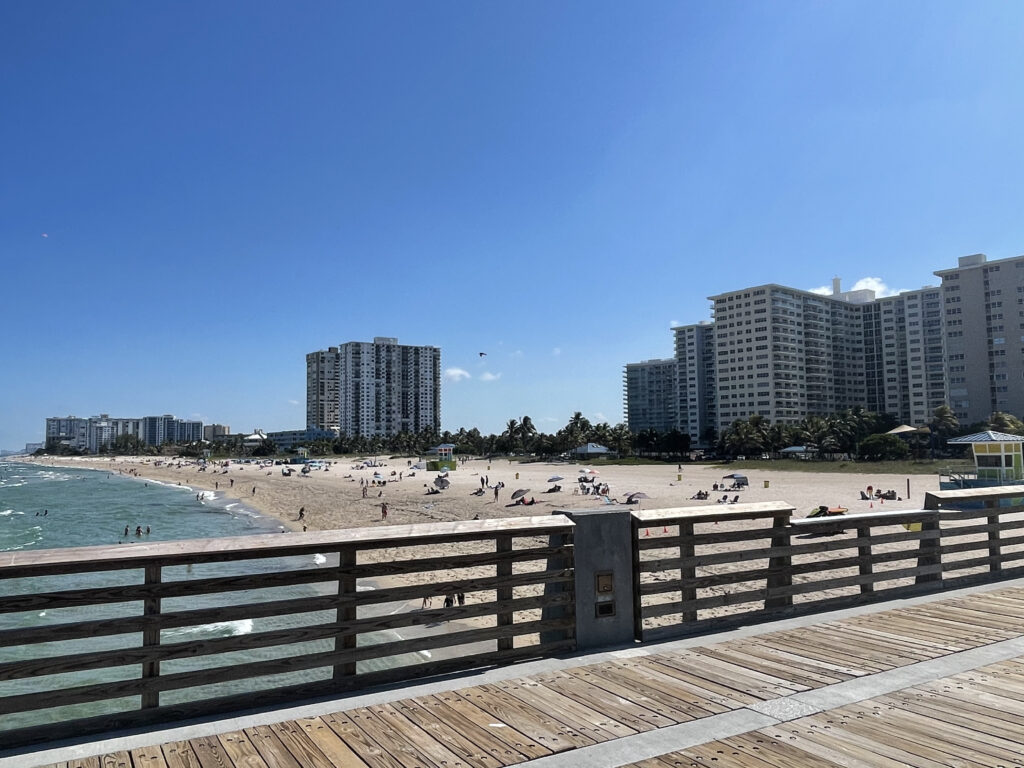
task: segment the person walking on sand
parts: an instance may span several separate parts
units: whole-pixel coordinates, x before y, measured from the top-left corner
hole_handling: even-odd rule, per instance
[[[297,518],[300,521],[304,519],[305,515],[304,507],[300,507]]]
[[[252,489],[252,495],[254,496],[256,493],[256,486],[254,485]]]
[[[496,485],[494,488],[494,501],[496,502],[498,501],[499,493],[499,487]]]
[[[381,520],[386,522],[388,513],[388,507],[386,503],[382,501],[381,506]]]

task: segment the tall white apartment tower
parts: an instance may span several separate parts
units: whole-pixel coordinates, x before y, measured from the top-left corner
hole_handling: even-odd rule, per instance
[[[862,306],[859,293],[841,294],[834,283],[835,293],[830,296],[770,284],[712,296],[715,333],[715,367],[717,379],[716,418],[719,432],[736,420],[759,414],[776,423],[795,423],[809,414],[830,414],[865,401]]]
[[[324,350],[307,354],[307,426],[323,429],[336,429],[345,435],[392,436],[404,431],[413,433],[426,429],[440,431],[440,349],[436,347],[400,345],[395,337],[377,337],[371,342],[350,342]]]

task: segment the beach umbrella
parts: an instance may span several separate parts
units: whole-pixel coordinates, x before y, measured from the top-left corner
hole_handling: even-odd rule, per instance
[[[529,491],[529,489],[518,489],[510,496],[513,501],[525,496]]]
[[[646,493],[642,492],[634,492],[636,493],[629,494],[627,498],[631,500],[646,499],[650,498]]]
[[[587,469],[587,474],[595,475],[599,475],[600,473],[598,470],[590,469],[588,471]]]
[[[741,478],[746,479],[746,475],[739,473],[732,473],[724,476],[723,475],[723,479],[737,479]]]
[[[441,490],[446,489],[450,486],[450,482],[447,478],[439,477],[434,479],[434,485]]]
[[[552,483],[560,481],[564,479],[562,476],[558,476],[557,475],[550,477],[547,482]]]

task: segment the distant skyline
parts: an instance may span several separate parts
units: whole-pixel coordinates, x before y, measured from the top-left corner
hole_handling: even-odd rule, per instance
[[[983,252],[992,260],[1024,254],[1024,144],[1021,140],[1024,6],[998,2],[649,2],[636,7],[612,2],[303,4],[44,0],[0,5],[0,147],[0,317],[0,449],[42,441],[46,416],[163,415],[227,424],[236,432],[302,428],[305,420],[305,354],[340,343],[385,336],[442,350],[442,428],[500,432],[508,419],[529,415],[540,431],[556,431],[578,410],[592,421],[621,422],[623,365],[673,354],[670,327],[710,319],[709,295],[763,283],[831,291],[831,278],[888,293],[939,283],[932,271],[955,266],[962,255]]]

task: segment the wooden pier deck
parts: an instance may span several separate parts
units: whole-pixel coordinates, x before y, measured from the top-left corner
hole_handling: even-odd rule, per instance
[[[1015,583],[888,608],[883,606],[844,618],[824,617],[801,626],[717,641],[713,635],[689,645],[645,646],[605,655],[598,664],[566,660],[546,671],[405,698],[323,714],[52,764],[49,768],[331,768],[487,768],[532,763],[539,767],[625,765],[661,768],[668,766],[734,766],[741,768],[852,766],[1024,766],[1024,586]]]

